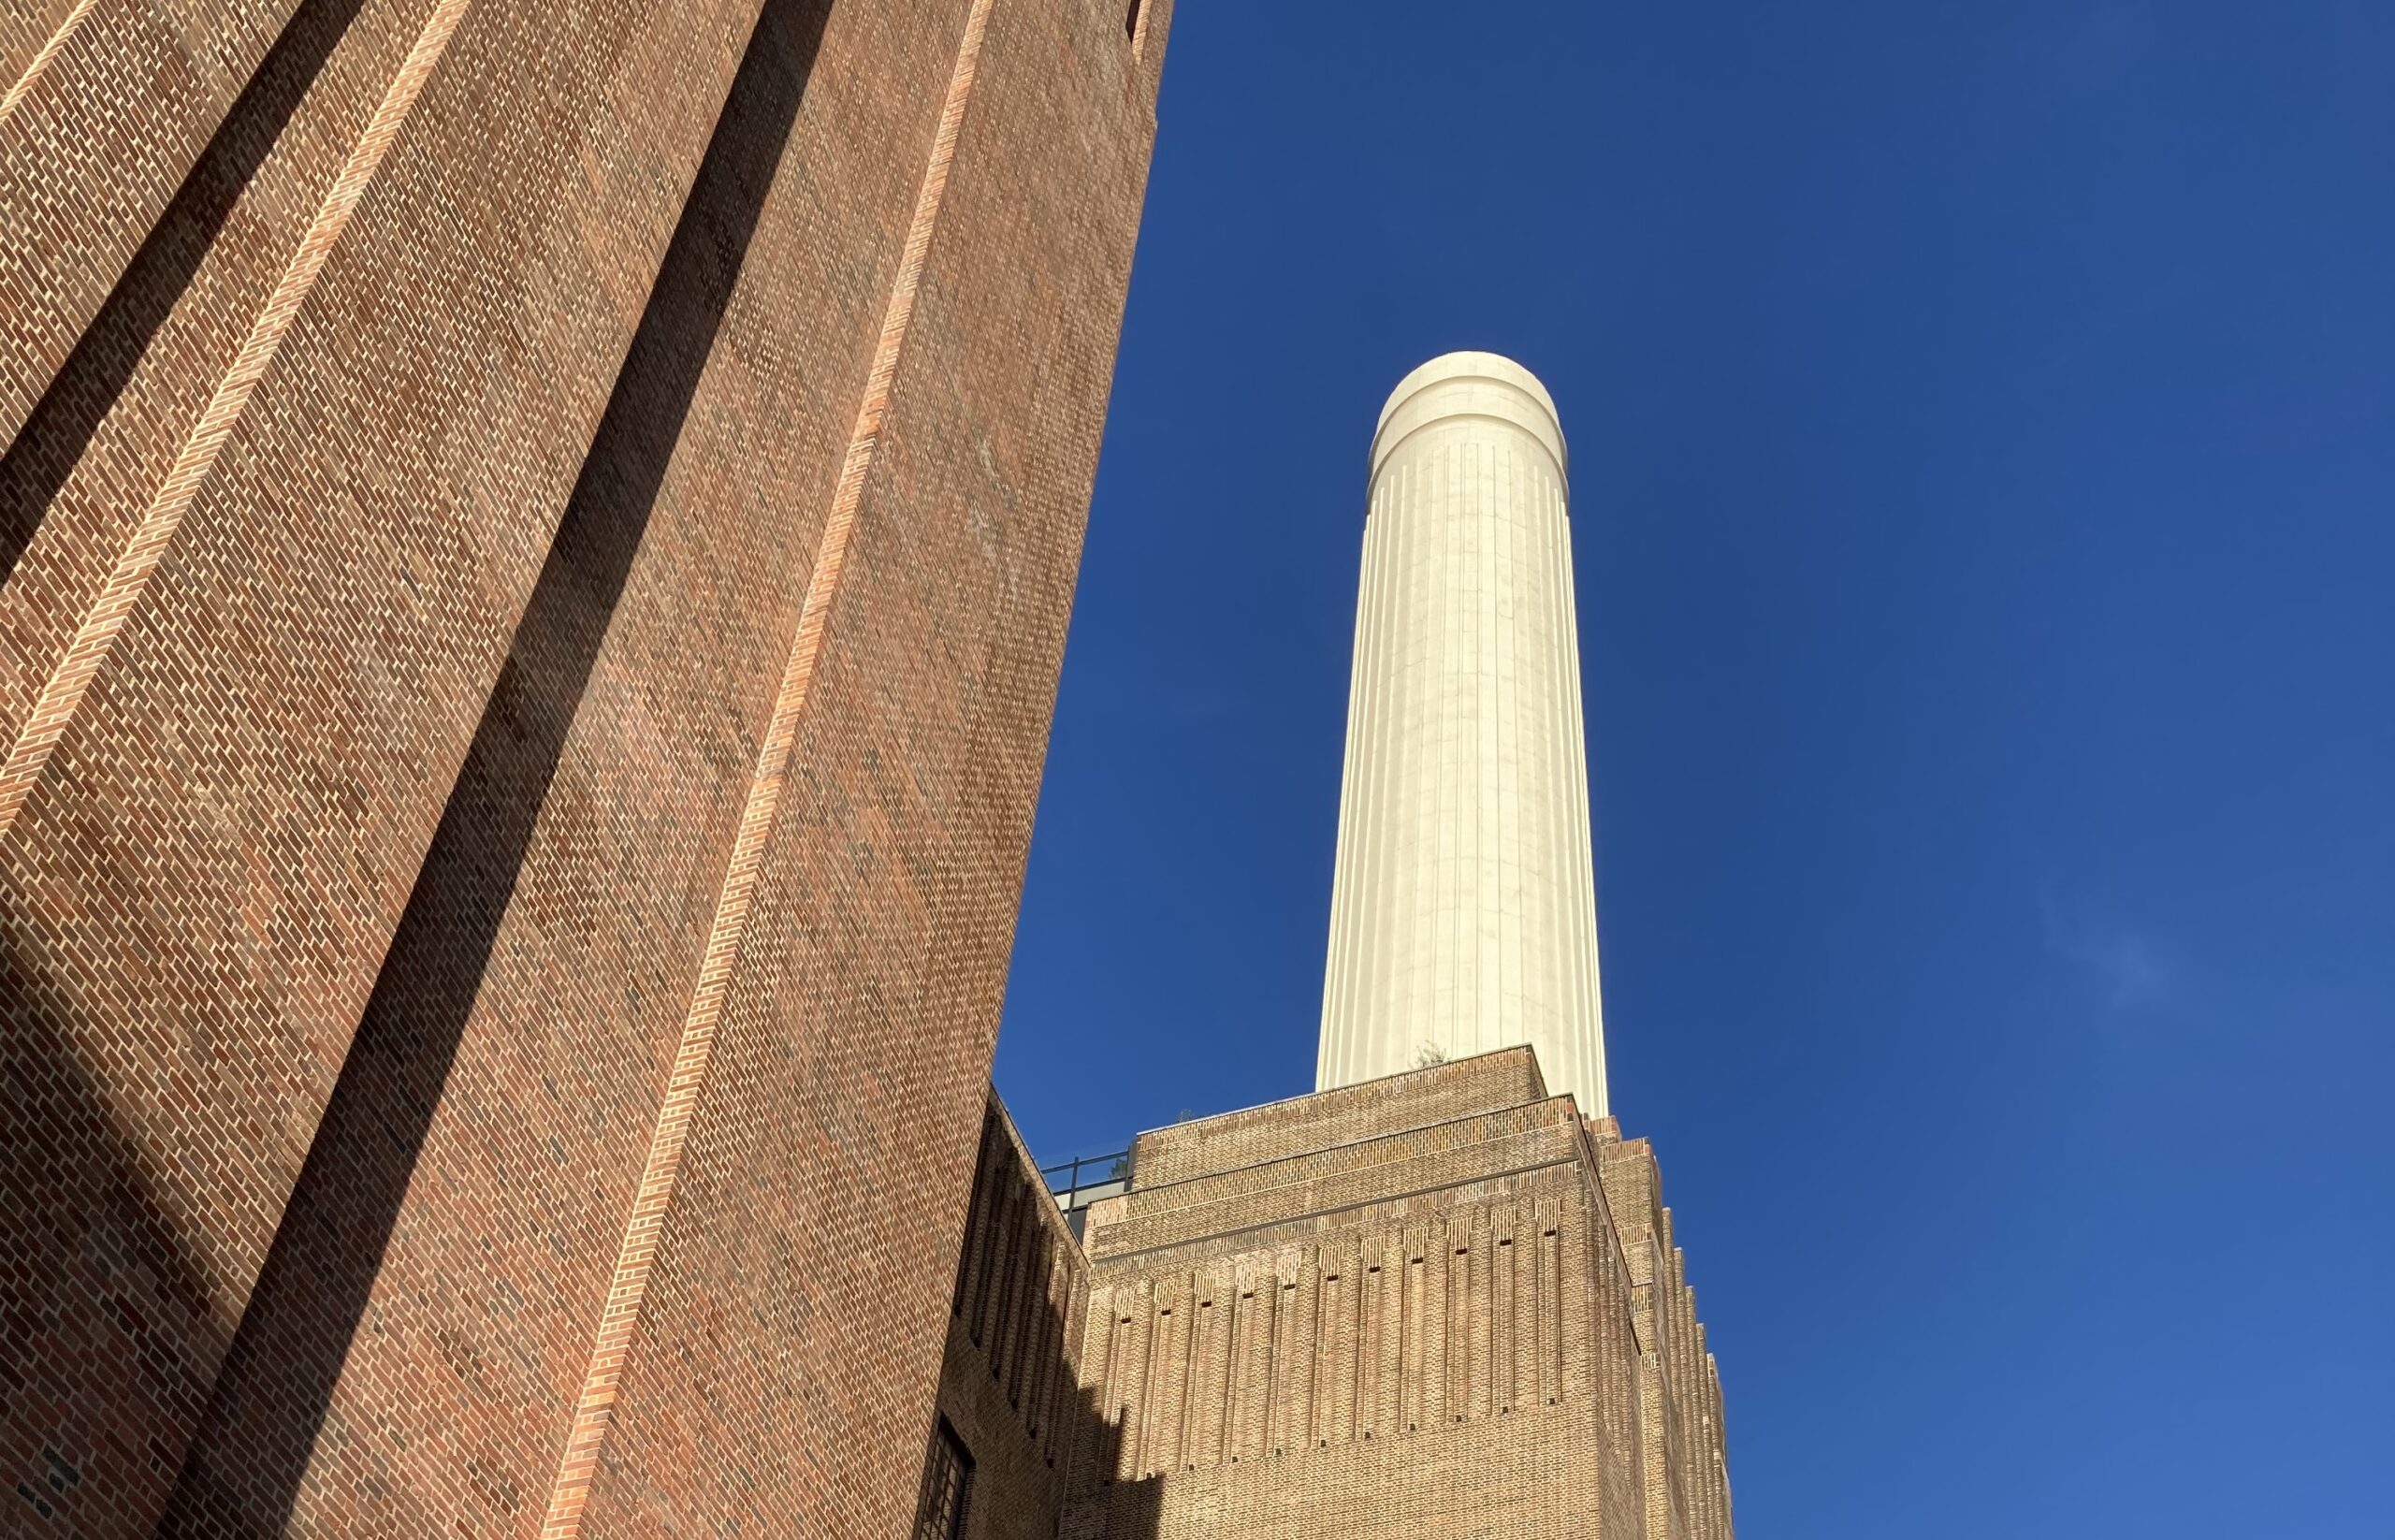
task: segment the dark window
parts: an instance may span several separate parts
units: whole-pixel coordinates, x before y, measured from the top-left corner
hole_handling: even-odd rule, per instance
[[[1126,12],[1125,22],[1126,36],[1136,41],[1142,0],[1130,0]]]
[[[929,1450],[917,1525],[914,1531],[915,1540],[959,1540],[964,1533],[973,1465],[971,1455],[946,1418],[940,1417]]]

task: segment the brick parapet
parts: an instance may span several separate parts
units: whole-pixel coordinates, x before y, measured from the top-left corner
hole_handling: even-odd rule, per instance
[[[1155,1188],[1447,1122],[1546,1099],[1547,1094],[1531,1050],[1517,1047],[1452,1062],[1437,1075],[1403,1074],[1228,1112],[1140,1134],[1131,1153],[1138,1184],[1144,1188]]]
[[[1260,1228],[1298,1215],[1332,1212],[1404,1194],[1429,1193],[1504,1173],[1524,1172],[1578,1160],[1575,1116],[1568,1098],[1555,1099],[1442,1123],[1407,1133],[1386,1135],[1154,1189],[1145,1188],[1134,1165],[1131,1192],[1095,1204],[1087,1235],[1095,1260],[1202,1239],[1229,1230]]]
[[[1662,1540],[1730,1540],[1718,1388],[1647,1146],[1625,1144],[1556,1097],[1492,1109],[1436,1079],[1461,1069],[1418,1070],[1431,1083],[1382,1087],[1432,1115],[1476,1104],[1480,1111],[1393,1130],[1387,1109],[1343,1093],[1332,1106],[1284,1103],[1227,1122],[1234,1155],[1183,1146],[1174,1182],[1131,1189],[1087,1211],[1085,1295],[1067,1294],[1078,1421],[1069,1458],[1026,1464],[1023,1423],[1005,1431],[994,1389],[1009,1379],[1005,1349],[973,1345],[952,1326],[941,1405],[997,1442],[990,1534],[1060,1533],[1081,1540],[1306,1540],[1554,1533]],[[955,1295],[956,1320],[975,1321],[1026,1234],[1052,1247],[1064,1228],[1052,1212],[1030,1224],[1031,1161],[993,1112]],[[1277,1157],[1253,1162],[1258,1122],[1310,1129],[1318,1148],[1276,1135]],[[1561,1157],[1523,1171],[1499,1155],[1527,1132]],[[1182,1226],[1154,1247],[1120,1244],[1140,1226]],[[1648,1257],[1645,1283],[1635,1282],[1623,1237],[1638,1239]],[[1645,1222],[1618,1220],[1613,1204],[1635,1204]],[[1221,1227],[1245,1205],[1257,1223]],[[1441,1183],[1415,1186],[1426,1167]]]
[[[1216,1231],[1210,1229],[1143,1250],[1112,1255],[1093,1266],[1149,1271],[1211,1265],[1218,1260],[1316,1244],[1323,1237],[1346,1228],[1378,1227],[1402,1228],[1450,1212],[1510,1196],[1578,1193],[1577,1176],[1566,1157],[1546,1165],[1465,1176],[1443,1185],[1406,1190],[1326,1211],[1287,1213],[1270,1222]]]

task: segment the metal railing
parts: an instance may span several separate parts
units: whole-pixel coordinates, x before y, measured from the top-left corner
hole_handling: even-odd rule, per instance
[[[1129,1175],[1129,1154],[1128,1150],[1103,1155],[1085,1156],[1040,1169],[1040,1176],[1061,1209],[1069,1213],[1082,1208],[1099,1199],[1126,1191]]]

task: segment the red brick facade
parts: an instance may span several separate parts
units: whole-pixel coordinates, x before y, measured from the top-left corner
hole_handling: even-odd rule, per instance
[[[13,1534],[900,1534],[913,1517],[1010,931],[1150,146],[1168,1],[999,0],[582,0],[539,7],[493,0],[41,0],[0,16],[0,983],[10,1092],[0,1139],[0,1441]]]

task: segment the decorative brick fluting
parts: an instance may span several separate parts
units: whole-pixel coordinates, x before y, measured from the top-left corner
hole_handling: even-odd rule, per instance
[[[1650,1151],[1545,1091],[1531,1049],[1518,1048],[1148,1133],[1134,1145],[1129,1191],[1093,1205],[1078,1247],[1053,1214],[1027,1213],[1037,1181],[1000,1109],[993,1108],[955,1299],[940,1405],[982,1463],[969,1540],[1055,1534],[1081,1540],[1438,1540],[1466,1536],[1733,1540],[1719,1384],[1670,1234]]]

